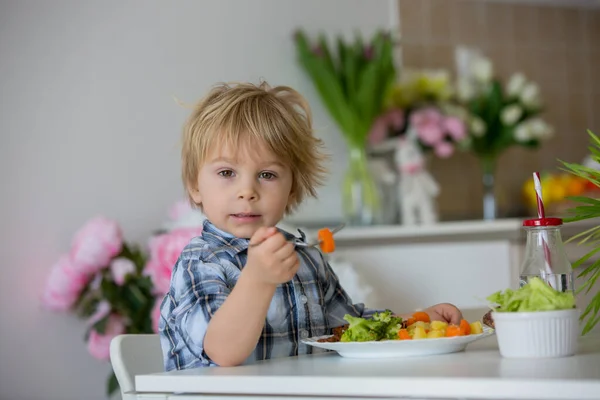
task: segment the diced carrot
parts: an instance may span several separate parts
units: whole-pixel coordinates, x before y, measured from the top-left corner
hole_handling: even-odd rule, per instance
[[[449,325],[446,329],[446,337],[462,336],[461,335],[461,331],[459,326],[455,325]]]
[[[410,335],[407,330],[408,329],[400,329],[398,332],[399,341],[400,340],[412,340],[411,336]]]
[[[416,312],[411,316],[417,321],[421,321],[427,323],[429,323],[430,322],[430,318],[428,314],[425,312]]]
[[[407,319],[407,326],[411,326],[412,325],[416,322],[415,318],[411,318],[413,317]]]
[[[461,335],[464,336],[470,335],[471,331],[470,325],[468,321],[464,319],[462,319],[459,326]]]
[[[318,239],[320,243],[320,248],[323,253],[332,253],[335,249],[335,242],[333,237],[333,233],[327,228],[323,228],[318,231]]]

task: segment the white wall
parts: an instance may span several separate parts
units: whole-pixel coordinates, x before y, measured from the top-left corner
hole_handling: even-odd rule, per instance
[[[298,25],[311,31],[350,32],[358,27],[368,34],[391,21],[388,1],[333,0],[189,1],[132,1],[0,0],[0,220],[2,233],[0,243],[0,399],[102,399],[108,365],[97,362],[86,353],[83,341],[84,324],[70,316],[50,314],[41,310],[37,300],[50,265],[66,249],[75,230],[91,216],[101,213],[120,221],[129,240],[144,240],[163,220],[166,207],[183,194],[179,179],[178,138],[187,111],[174,103],[173,95],[187,102],[195,101],[214,83],[224,80],[267,80],[271,83],[292,85],[306,95],[315,110],[316,127],[334,156],[330,184],[321,191],[321,203],[311,202],[298,214],[298,219],[336,218],[340,216],[338,183],[345,164],[344,142],[320,105],[312,86],[296,63],[291,34]]]

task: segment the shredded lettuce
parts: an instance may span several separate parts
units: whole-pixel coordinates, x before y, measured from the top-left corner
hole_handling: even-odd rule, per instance
[[[499,312],[527,312],[546,311],[570,309],[575,307],[575,299],[572,292],[560,292],[554,289],[541,279],[537,277],[529,279],[527,284],[517,290],[506,289],[504,292],[500,291],[494,293],[486,299],[497,306],[493,307]]]

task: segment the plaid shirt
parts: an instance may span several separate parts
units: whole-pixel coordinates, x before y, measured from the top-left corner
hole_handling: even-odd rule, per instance
[[[201,236],[194,238],[183,250],[172,272],[170,289],[162,301],[159,329],[166,370],[178,370],[204,366],[216,366],[203,350],[203,341],[210,319],[223,303],[235,285],[246,262],[249,240],[237,238],[218,229],[211,222],[205,221]],[[301,264],[293,280],[278,286],[268,310],[262,334],[252,355],[247,359],[245,363],[272,358],[315,353],[323,350],[301,343],[301,339],[330,334],[332,328],[346,324],[343,315],[364,316],[371,315],[374,310],[367,311],[363,304],[354,304],[340,285],[337,277],[318,249],[297,246],[296,250]],[[288,240],[300,241],[306,239],[299,239],[286,232],[281,231]],[[241,326],[232,326],[232,329],[243,330]]]

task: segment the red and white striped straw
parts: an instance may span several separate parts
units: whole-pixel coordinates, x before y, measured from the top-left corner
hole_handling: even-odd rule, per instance
[[[539,172],[534,172],[533,176],[536,195],[538,214],[538,218],[545,218],[545,208],[544,210],[542,191],[540,176]]]
[[[544,208],[542,190],[540,176],[539,172],[534,172],[533,175],[534,184],[536,195],[538,214],[538,218],[542,219],[545,218],[545,210]],[[545,231],[542,238],[546,264],[546,268],[548,273],[552,273],[551,262],[551,257],[550,250],[547,243],[547,236]]]

